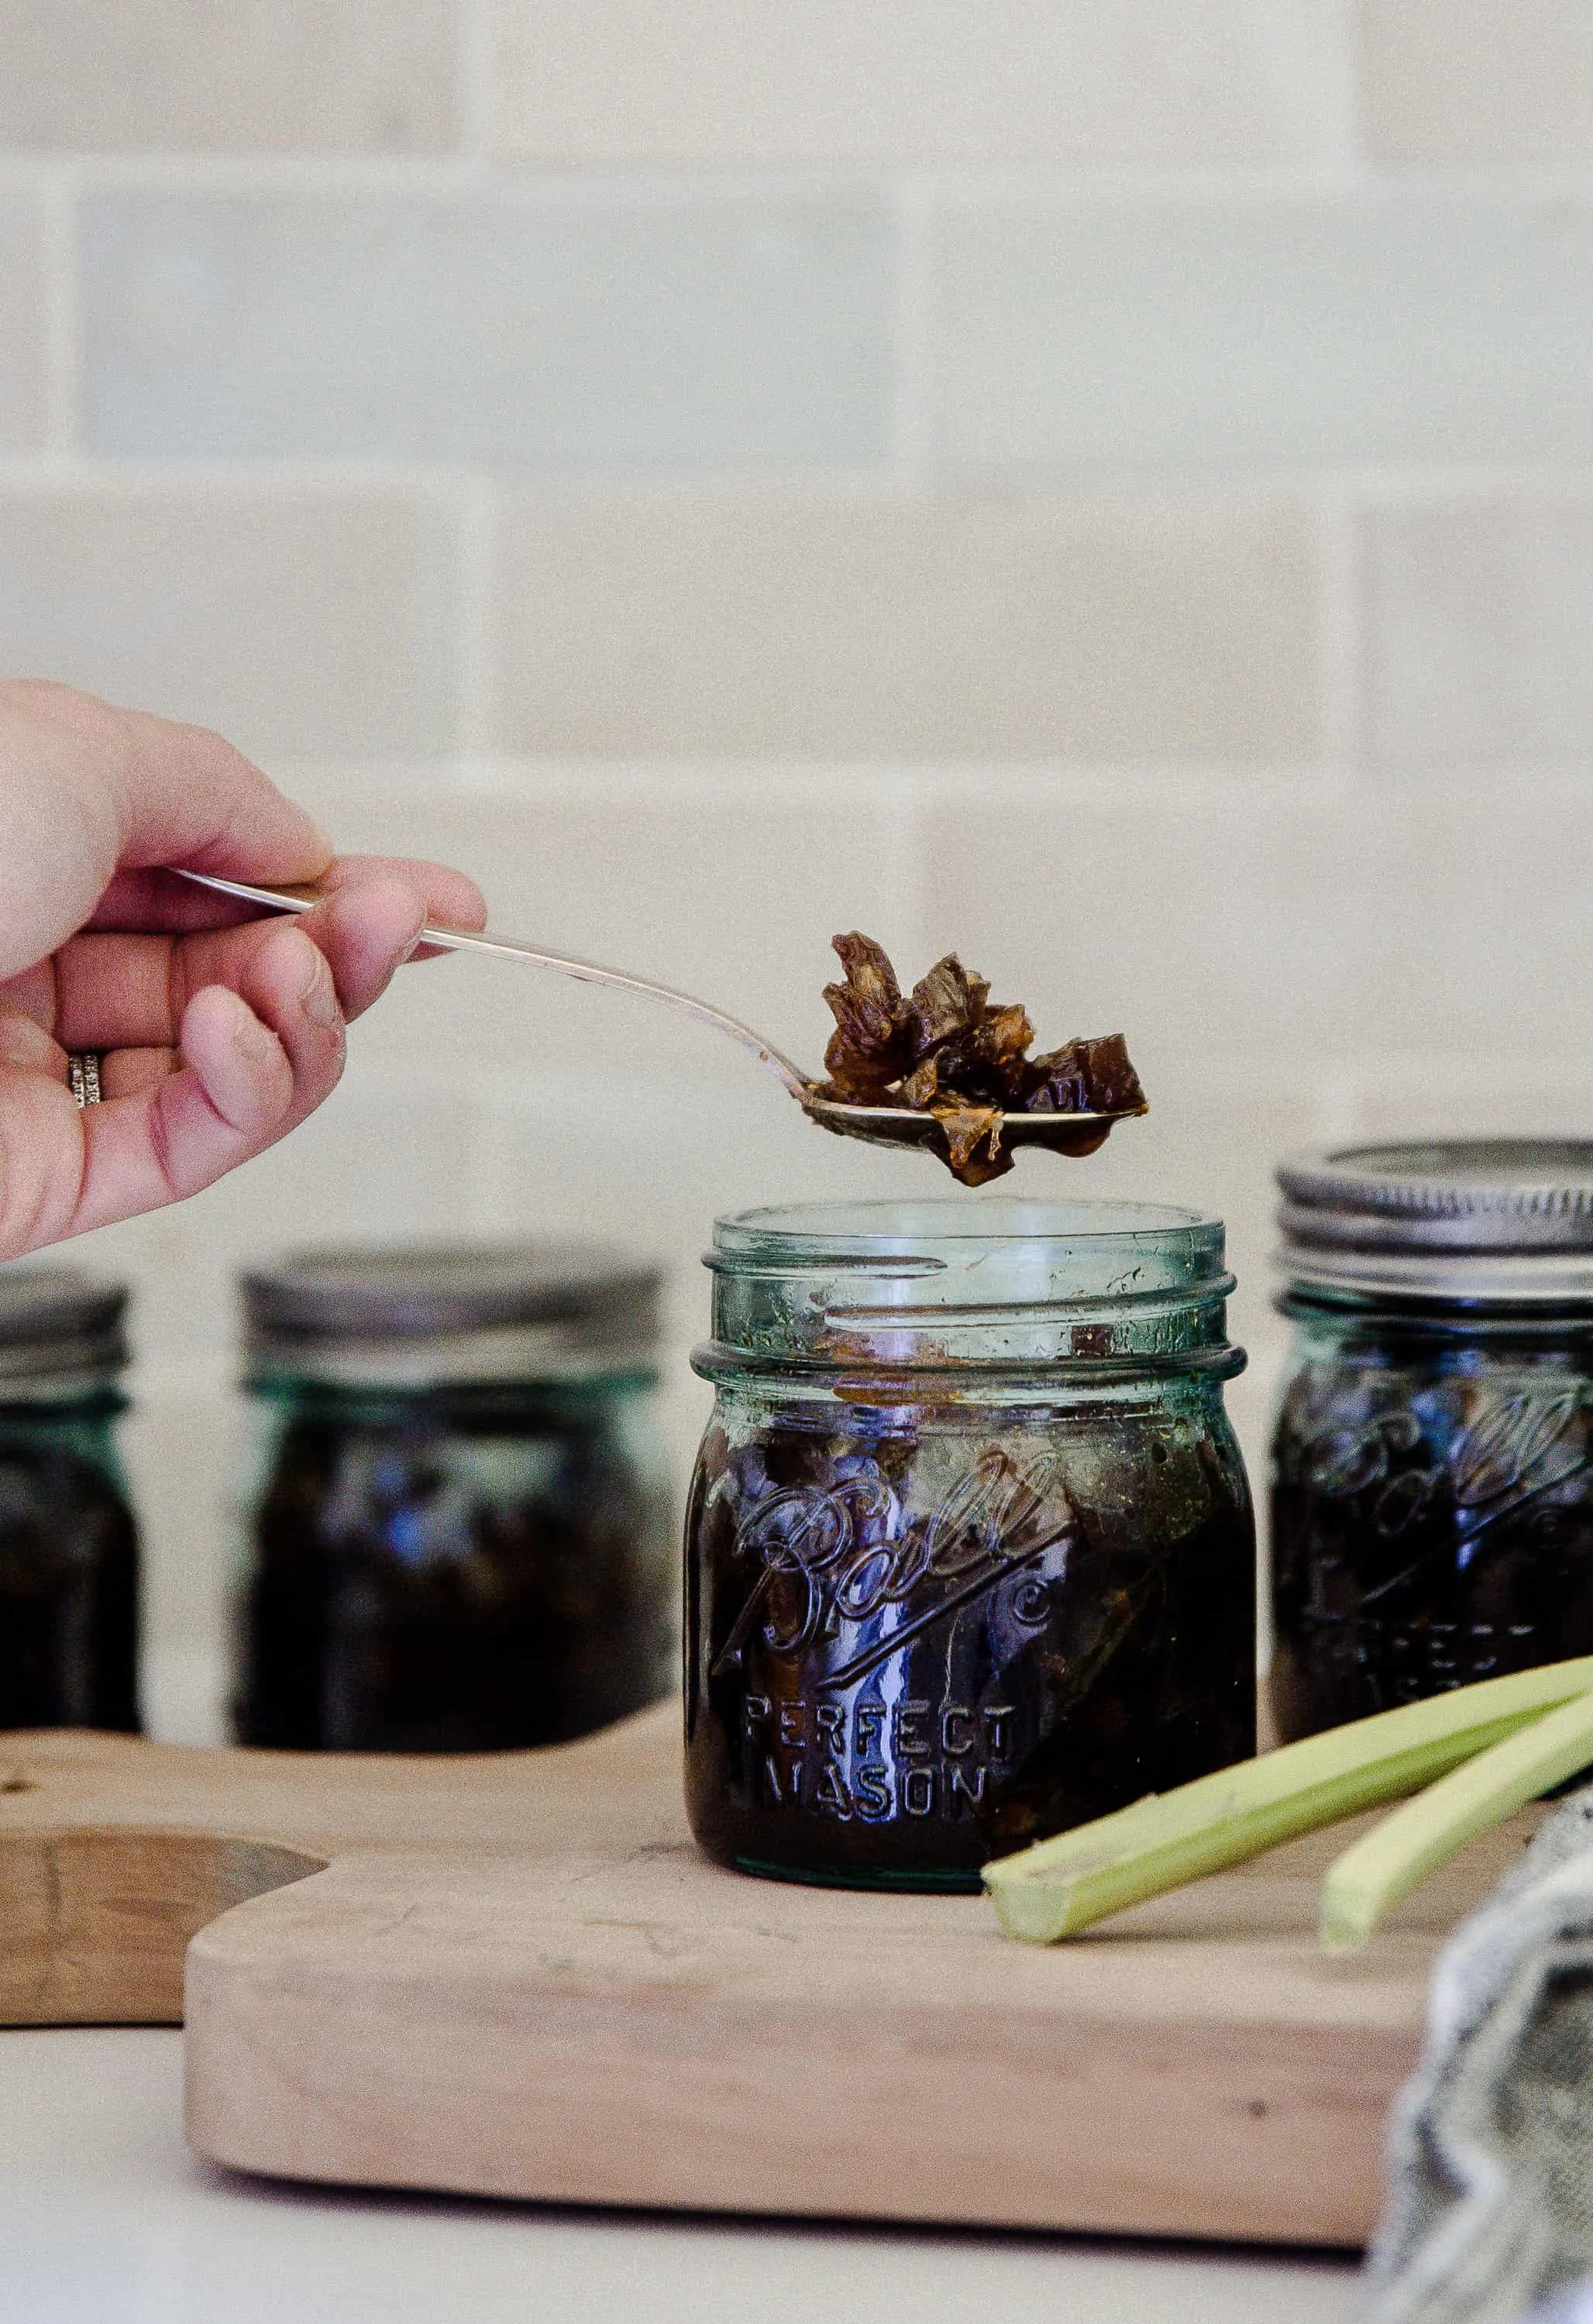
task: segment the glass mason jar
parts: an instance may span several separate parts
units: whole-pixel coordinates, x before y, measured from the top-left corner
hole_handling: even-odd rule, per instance
[[[69,1269],[0,1270],[0,1729],[88,1727],[138,1732],[139,1544],[127,1489],[115,1443],[115,1421],[127,1405],[116,1383],[128,1358],[123,1332],[126,1292]]]
[[[673,1677],[678,1561],[654,1412],[657,1277],[600,1251],[552,1245],[489,1250],[358,1251],[300,1257],[245,1278],[249,1375],[264,1425],[239,1600],[234,1724],[240,1741],[268,1746],[400,1751],[496,1750],[556,1742],[594,1730],[668,1692]]]
[[[1273,1712],[1285,1740],[1472,1681],[1593,1651],[1593,1142],[1493,1140],[1368,1146],[1299,1157],[1280,1168],[1285,1288],[1280,1303],[1296,1328],[1274,1437],[1272,1483]]]
[[[875,1887],[971,1888],[988,1858],[1251,1754],[1255,1743],[1255,1543],[1247,1483],[1221,1392],[1245,1359],[1226,1339],[1222,1224],[1181,1210],[983,1198],[758,1210],[716,1223],[712,1340],[693,1360],[718,1391],[686,1523],[687,1805],[697,1840],[714,1859],[757,1874]]]

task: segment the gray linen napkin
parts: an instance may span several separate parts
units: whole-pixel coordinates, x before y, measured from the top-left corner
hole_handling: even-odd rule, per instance
[[[1593,1786],[1562,1802],[1491,1898],[1457,1930],[1435,1966],[1423,2061],[1390,2119],[1389,2201],[1368,2264],[1369,2324],[1593,2324]]]

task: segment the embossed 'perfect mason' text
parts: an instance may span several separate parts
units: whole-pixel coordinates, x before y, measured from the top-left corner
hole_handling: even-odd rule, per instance
[[[775,1701],[750,1694],[745,1706],[745,1739],[758,1766],[764,1806],[803,1808],[844,1818],[884,1819],[899,1813],[916,1818],[968,1815],[984,1804],[991,1771],[1012,1757],[1014,1707],[1007,1703],[978,1707],[913,1698],[891,1704],[863,1701],[848,1707],[805,1697]]]

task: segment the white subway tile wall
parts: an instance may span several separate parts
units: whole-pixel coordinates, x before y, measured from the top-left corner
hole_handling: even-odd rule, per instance
[[[1593,141],[1593,15],[1580,0],[1361,0],[1368,147],[1377,161],[1472,164],[1541,161],[1585,162]]]
[[[458,655],[454,630],[458,593],[459,522],[444,495],[375,482],[334,488],[292,479],[264,488],[244,473],[199,484],[174,471],[169,482],[103,472],[97,478],[12,483],[0,462],[0,652],[7,674],[64,678],[110,697],[215,726],[253,753],[446,752],[458,733]]]
[[[1042,493],[968,493],[764,492],[505,494],[499,512],[497,687],[501,740],[517,752],[565,754],[593,749],[676,758],[712,752],[800,760],[886,758],[1214,763],[1310,759],[1318,748],[1318,550],[1313,511],[1301,502],[1219,494],[1054,497]]]
[[[1361,525],[1368,654],[1368,754],[1379,768],[1420,767],[1440,774],[1459,763],[1576,766],[1586,759],[1593,729],[1593,493],[1562,490],[1551,495],[1520,488],[1442,502],[1403,502],[1367,510]]]
[[[9,150],[67,152],[440,152],[456,146],[460,130],[458,0],[252,0],[241,9],[181,0],[8,0],[0,19],[0,143]]]
[[[1286,1147],[1357,1131],[1590,1126],[1587,865],[1593,845],[1593,30],[1571,0],[273,0],[232,12],[171,0],[0,0],[0,669],[55,677],[224,728],[310,802],[347,844],[441,854],[477,874],[502,924],[698,985],[816,1061],[830,934],[872,927],[913,968],[956,943],[1053,1031],[1126,1029],[1156,1109],[1086,1167],[1023,1166],[1022,1183],[1209,1204],[1229,1219],[1251,1368],[1233,1403],[1258,1474],[1283,1340],[1269,1304],[1270,1167]],[[232,1277],[241,1261],[306,1239],[583,1231],[655,1253],[669,1273],[668,1410],[681,1473],[703,1407],[685,1355],[707,1313],[698,1259],[716,1208],[929,1185],[930,1165],[825,1140],[750,1060],[645,1008],[478,961],[415,969],[355,1036],[347,1087],[306,1132],[194,1205],[92,1239],[80,1256],[135,1283],[140,1356],[131,1450],[151,1536],[149,1607],[157,1662],[215,1668],[237,1449]],[[186,1682],[159,1698],[169,1732],[215,1729],[218,1702]]]
[[[111,457],[353,457],[519,464],[553,469],[869,468],[887,456],[891,410],[894,222],[880,196],[714,191],[625,180],[537,187],[502,184],[419,198],[363,192],[95,190],[83,202],[84,433],[90,449]]]
[[[40,446],[47,429],[48,383],[47,269],[45,221],[42,202],[26,188],[14,188],[0,176],[0,456]]]
[[[1381,187],[1283,194],[1271,188],[1170,204],[1164,196],[952,193],[927,204],[925,390],[933,456],[955,473],[1120,468],[1143,463],[1262,469],[1375,462],[1586,461],[1593,457],[1593,397],[1588,393],[1588,287],[1593,281],[1593,204],[1569,197]]]
[[[495,151],[542,162],[836,161],[1202,163],[1322,161],[1343,152],[1352,97],[1345,27],[1337,0],[1277,5],[1240,0],[695,0],[687,9],[662,10],[650,1],[491,0],[497,72],[493,95]]]

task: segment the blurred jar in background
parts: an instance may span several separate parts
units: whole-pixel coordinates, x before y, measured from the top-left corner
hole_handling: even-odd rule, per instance
[[[552,1245],[514,1248],[300,1255],[245,1279],[249,1388],[258,1402],[264,1439],[238,1600],[235,1723],[241,1742],[301,1748],[461,1752],[533,1746],[580,1736],[641,1707],[673,1684],[678,1563],[654,1411],[657,1277],[597,1250]]]
[[[1370,1146],[1301,1157],[1282,1167],[1284,1296],[1296,1334],[1274,1438],[1273,1470],[1273,1710],[1284,1740],[1477,1680],[1593,1651],[1593,1142],[1492,1140]]]
[[[0,1729],[83,1726],[138,1731],[139,1550],[136,1528],[115,1443],[115,1421],[126,1406],[116,1382],[127,1359],[123,1325],[127,1294],[69,1269],[0,1270]]]

